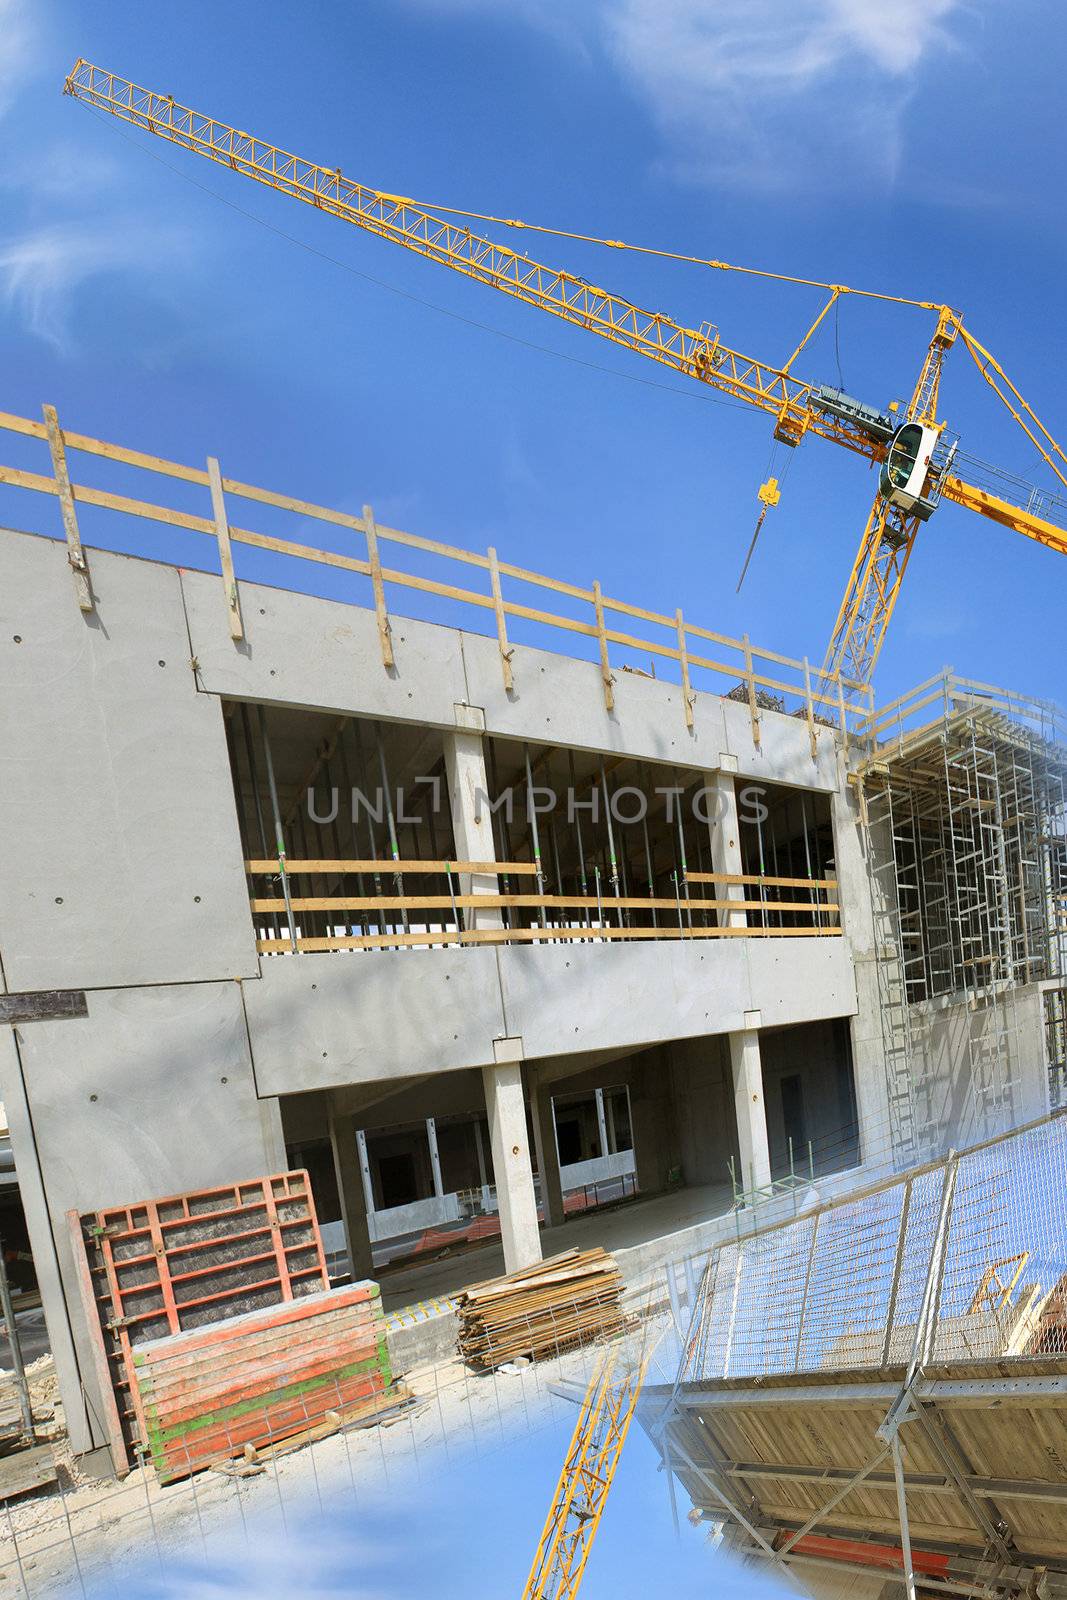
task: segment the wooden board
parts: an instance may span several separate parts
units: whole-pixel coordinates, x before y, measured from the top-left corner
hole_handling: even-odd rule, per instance
[[[467,1287],[458,1298],[459,1352],[472,1365],[488,1369],[521,1356],[534,1360],[552,1358],[564,1350],[624,1331],[626,1321],[619,1304],[623,1281],[612,1257],[599,1248],[587,1251],[570,1250],[515,1273]]]
[[[248,1450],[277,1445],[280,1440],[316,1431],[332,1417],[384,1398],[391,1389],[391,1371],[378,1285],[367,1281],[241,1315],[193,1332],[174,1335],[139,1346],[133,1353],[133,1365],[148,1447],[160,1481],[171,1482]]]

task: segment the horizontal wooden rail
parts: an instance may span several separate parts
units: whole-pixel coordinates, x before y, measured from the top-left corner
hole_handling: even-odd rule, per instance
[[[818,901],[787,901],[696,899],[673,897],[627,897],[579,895],[504,895],[468,894],[421,896],[355,896],[291,897],[288,903],[293,911],[392,910],[503,909],[576,908],[589,909],[664,910],[677,911],[680,906],[692,910],[833,912],[839,909],[836,904]],[[252,898],[252,911],[270,913],[286,912],[287,903],[284,898]]]
[[[287,859],[284,866],[287,875],[340,873],[347,874],[375,873],[432,874],[465,873],[492,875],[536,875],[539,869],[535,862],[489,862],[404,859],[371,859],[355,860],[333,859]],[[280,869],[279,858],[245,860],[245,871],[250,875],[277,875]]]
[[[840,936],[839,927],[768,928],[740,927],[682,928],[669,926],[646,928],[600,926],[550,927],[478,929],[468,931],[444,930],[437,932],[297,938],[297,952],[321,952],[374,948],[463,944],[571,941],[659,940],[746,937],[817,937]],[[262,953],[291,952],[293,946],[288,938],[257,940],[257,950]]]
[[[603,594],[598,583],[585,588],[498,559],[495,550],[483,554],[379,524],[368,507],[362,517],[252,485],[209,469],[190,466],[63,429],[52,416],[54,438],[66,452],[75,451],[205,488],[213,497],[212,516],[202,515],[66,480],[59,477],[0,465],[0,484],[60,497],[63,503],[69,543],[79,541],[73,507],[81,505],[139,517],[210,537],[223,555],[238,544],[368,577],[374,584],[385,665],[390,667],[392,647],[382,585],[393,585],[494,613],[505,686],[512,687],[514,647],[508,643],[505,618],[516,618],[599,642],[604,692],[609,711],[614,703],[614,677],[605,651],[608,643],[678,664],[686,725],[692,729],[694,699],[688,675],[695,668],[745,684],[754,740],[758,745],[760,712],[756,689],[792,696],[807,719],[813,760],[816,752],[816,705],[829,712],[847,738],[847,718],[872,719],[870,687],[845,676],[813,688],[809,663],[684,621],[680,610],[671,616]],[[322,549],[236,526],[224,504],[225,497],[244,500],[336,526],[367,540],[367,557]],[[475,569],[489,577],[488,592],[379,564],[377,550],[382,541]],[[502,595],[501,577],[588,605],[593,614],[585,621]],[[0,428],[49,444],[47,423],[0,412]],[[605,613],[664,629],[667,639],[646,638],[610,623]],[[734,662],[696,653],[692,648],[699,640],[722,646],[738,656]],[[240,616],[238,579],[228,582],[231,620]],[[774,665],[794,674],[794,682],[773,671]],[[757,671],[753,662],[772,664],[772,671]]]
[[[698,872],[686,872],[684,881],[692,883],[742,885],[769,887],[821,889],[829,890],[837,887],[837,879],[789,878],[747,874],[717,874]]]

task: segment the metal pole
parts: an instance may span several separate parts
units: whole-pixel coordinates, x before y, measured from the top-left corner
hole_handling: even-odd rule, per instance
[[[580,893],[583,897],[588,898],[588,884],[579,810],[577,804],[577,788],[575,776],[574,751],[570,751],[569,758],[571,805],[576,829],[579,870]],[[591,926],[591,911],[587,905],[583,909],[587,928]]]
[[[620,885],[611,815],[610,800],[605,766],[602,760],[601,765],[601,784],[605,808],[605,819],[609,856],[611,878],[614,895],[617,900],[620,896]],[[619,927],[623,926],[622,908],[616,906],[616,919]]]
[[[17,1389],[24,1430],[30,1441],[35,1438],[32,1410],[18,1332],[13,1311],[5,1261],[3,1251],[3,1242],[0,1238],[0,1304],[9,1342],[15,1384]]]
[[[384,748],[379,724],[375,724],[375,728],[380,774],[386,809],[386,814],[391,854],[395,864],[400,858],[391,792],[389,788]],[[394,884],[398,898],[403,898],[403,879],[400,871],[394,871]],[[406,907],[401,906],[401,919],[406,934],[409,930],[409,921]]]
[[[264,747],[265,765],[271,804],[281,882],[284,898],[292,952],[297,954],[299,949],[286,868],[286,857],[282,824],[272,754],[267,730],[265,708],[261,705],[257,708],[261,738]]]
[[[262,855],[265,860],[270,855],[258,783],[258,773],[256,764],[247,704],[242,703],[240,707],[242,728],[251,789]],[[275,937],[279,935],[279,924],[276,912],[271,914]]]
[[[524,748],[527,788],[527,806],[533,852],[536,869],[537,891],[540,903],[539,910],[539,921],[542,928],[546,928],[546,916],[543,902],[544,890],[544,876],[542,868],[539,833],[536,808],[533,802],[533,783],[532,770],[528,744]]]
[[[891,1445],[902,1546],[903,1564],[903,1574],[907,1600],[916,1600],[916,1591],[910,1535],[910,1527],[907,1509],[904,1476],[898,1435],[894,1433]]]

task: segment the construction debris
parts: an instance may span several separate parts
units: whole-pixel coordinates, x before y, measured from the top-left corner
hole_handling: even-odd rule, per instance
[[[588,1251],[569,1250],[515,1273],[468,1287],[461,1295],[458,1306],[460,1355],[472,1366],[483,1369],[497,1368],[525,1357],[535,1361],[556,1356],[562,1351],[621,1332],[627,1323],[620,1305],[622,1278],[612,1257],[599,1247]]]

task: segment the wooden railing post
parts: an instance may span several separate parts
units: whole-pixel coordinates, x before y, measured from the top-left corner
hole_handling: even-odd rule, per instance
[[[47,404],[42,408],[67,544],[68,559],[74,578],[75,593],[79,609],[85,613],[91,613],[94,609],[89,570],[81,540],[66,458],[65,444],[55,408]]]
[[[389,670],[396,665],[391,638],[391,628],[386,607],[380,559],[378,550],[376,525],[372,508],[364,504],[363,512],[378,630],[384,667]]]
[[[810,665],[806,655],[803,659],[803,668],[805,691],[805,705],[811,753],[813,763],[817,762],[817,739],[814,718],[813,703],[811,689]]]
[[[759,749],[761,742],[760,715],[757,702],[754,676],[752,651],[748,634],[743,635],[743,644],[745,659],[745,669],[750,715],[754,745]]]
[[[606,709],[610,712],[614,711],[614,679],[611,671],[605,625],[602,593],[599,581],[595,581],[593,587],[594,603],[599,646],[601,673],[604,689]]]
[[[235,643],[244,639],[244,633],[237,582],[233,563],[228,521],[218,459],[208,456],[207,463],[215,525],[231,638]]]
[[[695,698],[691,689],[686,636],[682,609],[678,608],[676,615],[677,634],[685,717],[687,729],[692,732],[694,726],[694,702]]]
[[[509,645],[506,626],[506,618],[503,604],[498,557],[495,547],[489,547],[487,551],[496,620],[498,643],[501,658],[503,678],[505,690],[509,692],[513,689],[514,683],[511,663],[514,652]]]

